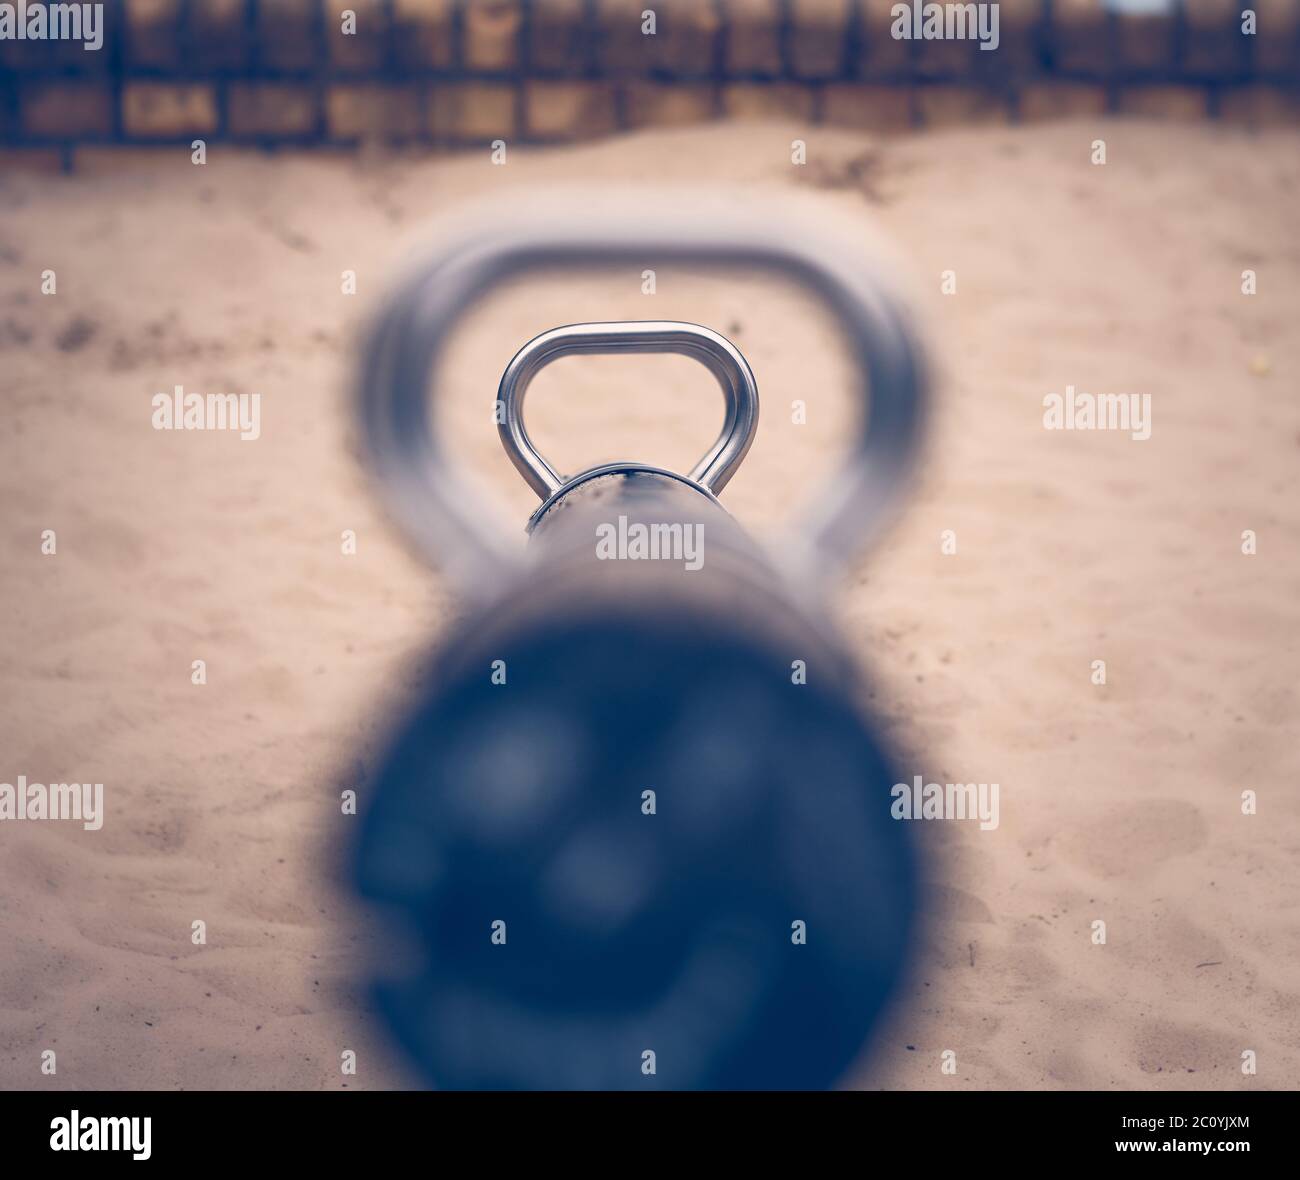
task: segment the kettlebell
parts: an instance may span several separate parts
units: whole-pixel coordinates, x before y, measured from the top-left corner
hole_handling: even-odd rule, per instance
[[[825,592],[895,503],[919,439],[925,381],[910,323],[873,256],[758,207],[683,223],[652,208],[601,217],[511,210],[447,239],[401,283],[374,322],[364,353],[358,396],[368,459],[396,517],[473,608],[434,656],[430,687],[401,724],[366,795],[354,863],[358,891],[390,917],[394,951],[375,967],[374,996],[396,1038],[428,1085],[453,1089],[821,1089],[837,1083],[858,1056],[904,971],[916,928],[917,858],[904,824],[890,818],[892,758],[861,706],[862,682],[829,618]],[[485,522],[484,496],[459,477],[430,414],[429,379],[460,316],[504,277],[535,270],[674,263],[759,267],[798,279],[829,303],[844,327],[869,405],[849,459],[807,517],[780,544],[762,547],[729,515],[718,497],[747,454],[760,418],[757,381],[737,347],[709,327],[672,320],[562,325],[524,344],[504,372],[497,394],[500,441],[539,502],[521,546]],[[689,473],[626,460],[563,476],[536,449],[524,424],[525,393],[538,370],[565,354],[677,352],[705,364],[721,386],[726,410],[720,435]]]

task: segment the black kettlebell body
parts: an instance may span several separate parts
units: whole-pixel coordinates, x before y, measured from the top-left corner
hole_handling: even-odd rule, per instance
[[[418,971],[381,989],[384,1010],[434,1085],[455,1088],[821,1088],[841,1076],[862,1045],[901,968],[914,910],[914,868],[903,828],[888,816],[893,770],[856,709],[853,672],[835,641],[796,604],[762,554],[710,495],[677,476],[630,467],[580,482],[539,517],[531,544],[542,552],[529,577],[464,626],[437,657],[437,687],[411,718],[379,776],[361,844],[360,881],[367,896],[397,906],[417,931]]]

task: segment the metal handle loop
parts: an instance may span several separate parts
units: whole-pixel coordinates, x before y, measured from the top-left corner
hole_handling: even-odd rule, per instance
[[[669,321],[626,321],[577,324],[558,327],[539,335],[523,346],[507,366],[497,391],[501,408],[500,437],[509,458],[531,488],[544,500],[560,489],[564,480],[534,446],[523,422],[524,397],[532,380],[541,369],[562,356],[577,353],[675,353],[699,360],[713,373],[722,388],[725,404],[724,422],[716,442],[688,474],[715,495],[721,491],[745,457],[753,441],[759,410],[757,385],[749,365],[737,349],[720,334],[697,324]]]
[[[481,212],[481,222],[445,242],[397,288],[372,330],[359,383],[362,420],[371,460],[398,516],[431,560],[463,590],[483,597],[523,565],[523,555],[504,541],[517,530],[493,525],[491,500],[460,479],[430,415],[428,384],[456,322],[475,301],[509,275],[549,268],[672,265],[758,266],[794,278],[822,297],[838,316],[862,378],[860,395],[867,406],[848,461],[779,549],[803,580],[819,582],[842,570],[879,529],[903,485],[919,443],[925,388],[921,354],[910,320],[887,287],[879,258],[845,235],[828,234],[815,221],[795,222],[784,202],[767,206],[757,198],[738,206],[677,218],[666,215],[661,200],[638,205],[632,196],[611,213],[582,208],[580,201],[551,210],[512,203]]]

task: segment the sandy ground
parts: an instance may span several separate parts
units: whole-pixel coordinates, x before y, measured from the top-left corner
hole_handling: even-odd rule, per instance
[[[453,610],[447,590],[409,551],[380,508],[357,458],[349,391],[357,332],[430,215],[497,189],[667,180],[789,190],[894,237],[916,282],[937,364],[938,388],[923,476],[888,540],[860,563],[838,606],[846,637],[875,680],[882,722],[925,777],[1001,784],[1001,827],[927,826],[930,924],[906,996],[850,1085],[914,1088],[1293,1088],[1300,1080],[1300,919],[1296,898],[1300,561],[1300,238],[1296,235],[1297,135],[1113,122],[954,132],[887,141],[817,130],[805,169],[789,165],[790,126],[719,126],[514,154],[503,169],[478,154],[438,159],[230,154],[85,155],[70,178],[0,166],[1,650],[0,781],[104,781],[108,822],[99,833],[53,822],[0,825],[0,1087],[379,1088],[411,1084],[363,1002],[366,930],[339,883],[340,793],[373,766],[386,715],[410,698],[421,655]],[[445,373],[448,421],[468,464],[524,519],[534,500],[503,458],[485,413],[506,360],[535,331],[584,318],[695,318],[728,333],[749,355],[765,399],[758,444],[723,498],[740,520],[764,533],[821,478],[854,408],[834,334],[800,293],[686,271],[661,275],[651,311],[635,275],[505,290],[468,321]],[[535,435],[563,468],[627,455],[688,467],[717,426],[716,394],[687,361],[603,359],[557,364],[536,382]],[[179,383],[193,391],[262,393],[262,438],[153,431],[149,399]],[[1070,384],[1090,393],[1150,393],[1153,437],[1043,430],[1041,398]],[[356,1078],[339,1075],[343,1048],[361,1055]],[[1106,137],[1110,162],[1091,166],[1088,144]],[[1242,269],[1258,270],[1259,295],[1240,294]],[[358,295],[340,295],[340,271],[358,271]],[[793,398],[809,402],[808,425],[789,422]],[[57,556],[40,554],[41,530],[57,530]],[[57,271],[57,296],[38,293],[43,269]],[[1244,789],[1258,792],[1258,816],[1240,814]],[[339,552],[342,529],[359,535],[355,557]],[[208,684],[190,684],[194,659],[207,660]],[[1258,532],[1258,555],[1239,552],[1246,528]],[[944,269],[957,271],[957,294],[939,293]],[[940,553],[943,529],[956,531],[958,554]],[[57,1052],[57,1075],[39,1072],[44,1049]],[[1242,1075],[1242,1051],[1256,1051],[1258,1075]],[[1090,682],[1095,659],[1107,661],[1108,684]]]

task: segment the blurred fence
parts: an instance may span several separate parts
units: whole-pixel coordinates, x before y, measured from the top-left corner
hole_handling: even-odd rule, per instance
[[[643,126],[678,125],[721,117],[772,116],[885,131],[965,122],[1023,120],[1114,112],[1173,118],[1217,117],[1253,125],[1300,121],[1300,0],[1184,0],[1147,13],[1120,10],[1099,0],[1000,0],[998,48],[984,51],[974,40],[899,40],[891,36],[891,0],[111,0],[103,6],[104,47],[92,52],[76,41],[0,39],[0,141],[11,145],[226,140],[252,143],[351,144],[370,139],[441,144],[572,140]]]

